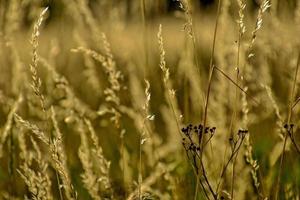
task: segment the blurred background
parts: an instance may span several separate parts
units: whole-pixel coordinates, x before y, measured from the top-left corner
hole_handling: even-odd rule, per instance
[[[145,100],[145,79],[149,80],[151,97],[149,111],[151,115],[156,115],[154,121],[149,122],[150,135],[142,151],[143,159],[142,176],[151,183],[147,188],[153,199],[193,199],[195,189],[195,177],[184,152],[172,110],[168,105],[160,67],[160,55],[157,35],[159,24],[162,24],[166,63],[170,71],[170,78],[175,91],[178,109],[183,116],[182,124],[199,124],[202,120],[204,104],[217,10],[218,0],[190,0],[188,13],[181,2],[177,0],[0,0],[0,122],[3,153],[0,164],[0,199],[21,199],[30,193],[17,170],[22,163],[18,138],[20,132],[25,133],[29,151],[34,151],[30,138],[31,131],[19,127],[9,114],[19,96],[23,95],[23,100],[16,112],[45,131],[48,124],[39,107],[39,101],[35,96],[30,86],[31,80],[32,48],[31,39],[34,25],[44,7],[49,7],[40,29],[38,52],[39,59],[38,74],[42,81],[41,91],[45,97],[46,108],[54,107],[57,113],[57,120],[63,133],[64,147],[66,152],[68,169],[79,199],[91,199],[80,175],[83,171],[78,152],[82,140],[81,136],[82,132],[79,122],[83,116],[91,121],[99,140],[105,158],[111,162],[110,176],[115,199],[125,199],[137,189],[140,134],[143,117],[142,110]],[[241,83],[251,97],[255,98],[259,104],[244,96],[243,92],[238,93],[238,103],[234,100],[236,95],[236,87],[220,74],[216,74],[213,81],[210,106],[208,112],[208,125],[218,127],[211,148],[215,150],[213,155],[207,153],[205,160],[212,180],[217,180],[224,153],[227,148],[233,110],[237,107],[236,121],[232,124],[235,133],[241,128],[250,129],[253,158],[259,162],[261,186],[257,192],[251,176],[251,169],[244,159],[247,148],[243,147],[237,159],[236,185],[234,189],[237,199],[257,199],[256,193],[271,197],[274,191],[283,141],[282,136],[282,126],[286,121],[291,90],[299,52],[300,20],[300,0],[270,0],[271,8],[264,12],[252,52],[254,56],[248,60],[248,49],[258,22],[257,17],[263,0],[246,0],[244,14],[245,33],[240,42],[240,63],[245,67],[244,78]],[[214,63],[230,77],[235,77],[236,69],[237,46],[239,34],[239,10],[238,1],[228,0],[221,0],[221,6],[214,59]],[[299,199],[300,167],[298,155],[289,141],[280,190],[280,199]],[[119,79],[121,87],[117,94],[119,104],[108,103],[105,91],[110,85],[108,74],[103,65],[90,55],[73,51],[79,47],[83,47],[105,55],[108,45],[111,49],[115,68],[122,74]],[[120,126],[115,125],[110,116],[98,114],[107,106],[120,112]],[[55,181],[54,169],[50,166],[48,172],[53,183],[52,188],[54,199],[58,199],[58,191]],[[300,106],[296,106],[293,112],[292,122],[299,126]],[[39,142],[40,147],[46,160],[51,160],[46,146]],[[230,190],[230,171],[223,185],[223,191]],[[193,37],[189,36],[189,18],[192,22]],[[299,83],[297,79],[295,97],[299,97]],[[105,33],[109,45],[102,40],[101,33]],[[295,129],[296,141],[299,141],[299,130]],[[204,199],[204,194],[199,194],[199,199]]]

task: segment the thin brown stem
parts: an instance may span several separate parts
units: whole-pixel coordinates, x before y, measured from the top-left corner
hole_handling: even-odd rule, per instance
[[[215,192],[214,191],[208,179],[205,169],[203,162],[200,160],[201,167],[202,169],[202,173],[206,183],[214,199],[217,200],[217,193]]]
[[[274,199],[277,200],[278,198],[278,191],[280,188],[280,178],[283,166],[283,162],[285,154],[284,152],[285,152],[286,145],[288,136],[287,135],[286,133],[284,140],[284,142],[281,155],[280,160],[279,170],[277,178],[275,191],[275,195]]]
[[[231,199],[234,199],[234,190],[235,176],[234,177],[235,173],[235,162],[236,164],[238,154],[237,154],[234,159],[232,165],[232,177],[231,192]]]
[[[293,106],[292,102],[294,98],[295,94],[295,90],[296,86],[298,73],[299,69],[300,61],[300,53],[299,51],[297,65],[293,81],[292,90],[290,98],[288,115],[287,124],[288,125],[289,125],[292,117]],[[283,169],[283,163],[285,154],[285,150],[287,141],[289,134],[285,132],[285,135],[283,147],[281,154],[279,169],[279,173],[277,177],[278,177],[276,183],[275,194],[275,198],[273,199],[277,200],[278,198],[278,190],[280,190],[280,187],[281,173]]]
[[[300,154],[300,149],[296,142],[294,137],[293,128],[290,129],[292,130],[288,130],[288,133],[289,137],[291,140],[298,154]]]
[[[203,120],[203,124],[204,128],[206,126],[207,118],[208,106],[210,94],[212,82],[213,75],[214,69],[213,63],[215,51],[216,38],[217,34],[219,20],[221,7],[221,0],[218,0],[218,4],[216,21],[214,31],[213,41],[212,46],[212,50],[210,58],[209,73],[209,77],[208,81],[207,92],[206,96],[204,112]],[[199,144],[201,143],[202,139],[202,137],[199,142]],[[204,135],[200,136],[203,137],[203,136]],[[203,151],[202,149],[201,152]],[[202,144],[201,145],[202,147]]]
[[[205,169],[204,162],[203,164],[201,157],[202,159],[201,155],[200,155],[197,153],[195,153],[199,160],[201,166],[202,172],[203,177],[208,187],[210,192],[214,198],[216,200],[217,200],[217,192],[214,192],[214,191],[207,176]]]
[[[249,97],[250,97],[252,101],[258,105],[259,105],[259,103],[255,98],[251,96],[240,86],[231,78],[224,72],[219,68],[215,66],[214,65],[214,69],[216,69],[218,71],[224,76],[233,84],[237,87]]]
[[[223,168],[220,174],[219,180],[217,186],[216,193],[218,193],[222,178],[223,178],[228,167],[231,161],[237,153],[238,153],[241,146],[245,137],[243,136],[240,140],[240,141],[239,145],[237,141],[234,146],[231,154],[227,162]]]
[[[296,98],[298,99],[293,103],[292,109],[294,109],[294,108],[300,101],[300,97]]]
[[[193,164],[192,161],[188,153],[188,149],[183,145],[184,148],[188,159],[189,161],[190,163],[191,161],[191,165],[193,169],[193,171],[194,173],[197,178],[197,182],[198,180],[204,192],[205,196],[208,200],[210,200],[210,198],[206,190],[204,185],[199,176],[199,172],[198,168],[197,163],[194,162]],[[197,191],[197,188],[196,189]]]
[[[240,50],[241,42],[242,32],[241,28],[239,28],[238,41],[237,48],[237,52],[236,69],[236,82],[238,86],[239,84],[239,73],[240,71],[239,66],[240,54]],[[234,108],[231,120],[229,132],[231,134],[231,138],[233,136],[232,133],[233,128],[234,124],[233,124],[236,119],[238,110],[238,104],[237,106],[238,100],[238,89],[239,88],[235,87],[235,99]],[[231,195],[231,199],[233,199],[234,193],[234,182],[235,164],[236,160],[237,156],[236,156],[233,162],[232,169],[232,178]]]
[[[140,0],[140,8],[142,21],[143,29],[142,40],[144,48],[143,49],[144,58],[144,62],[143,64],[145,65],[144,70],[144,79],[146,78],[148,66],[148,50],[147,35],[147,31],[146,14],[146,0]]]

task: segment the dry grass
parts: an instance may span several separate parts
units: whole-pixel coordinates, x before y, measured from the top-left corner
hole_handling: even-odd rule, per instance
[[[235,0],[220,0],[207,6],[194,0],[154,1],[125,1],[115,0],[91,1],[87,0],[63,1],[0,1],[0,71],[0,199],[34,199],[38,200],[65,199],[117,199],[139,200],[154,199],[171,200],[192,199],[196,200],[245,199],[300,199],[300,161],[299,117],[300,111],[299,71],[300,61],[299,37],[300,27],[300,4],[297,0],[285,1],[269,0],[255,1]]]

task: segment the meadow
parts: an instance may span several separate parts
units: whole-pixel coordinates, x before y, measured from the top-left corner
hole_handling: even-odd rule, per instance
[[[0,200],[32,199],[37,200],[234,200],[300,200],[300,140],[299,131],[300,121],[300,0],[135,0],[0,0]]]

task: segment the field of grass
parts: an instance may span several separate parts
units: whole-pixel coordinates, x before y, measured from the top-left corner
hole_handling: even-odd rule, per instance
[[[190,200],[251,200],[300,200],[300,85],[300,0],[294,0],[168,0],[0,0],[0,200],[30,199],[39,200]]]

